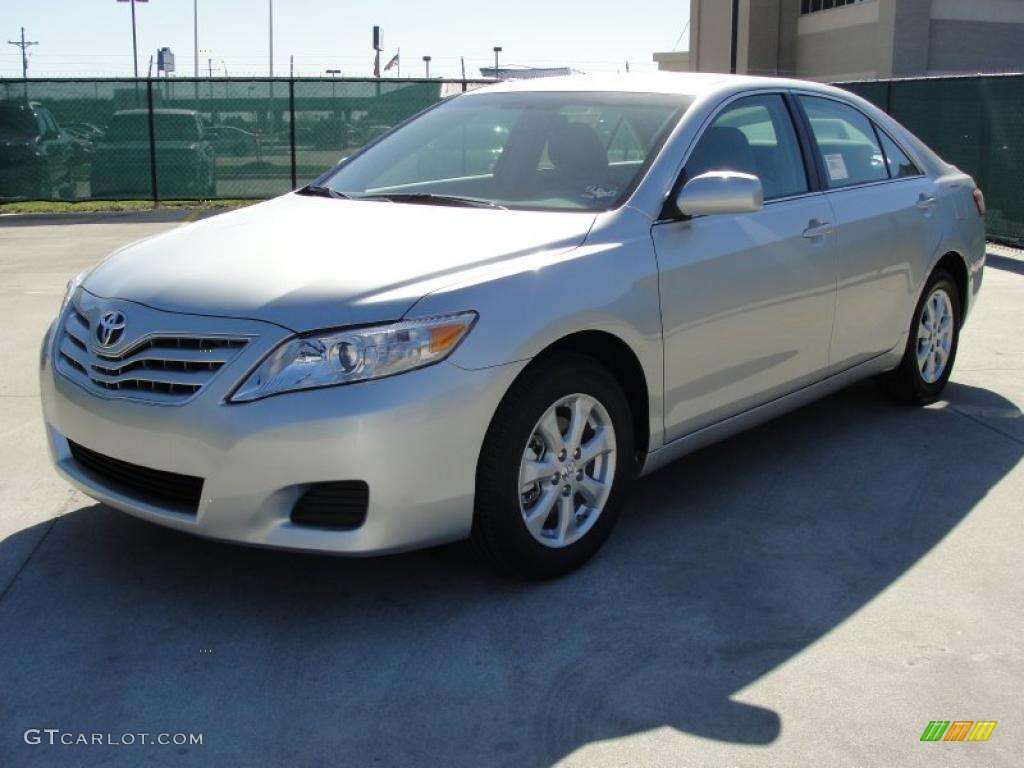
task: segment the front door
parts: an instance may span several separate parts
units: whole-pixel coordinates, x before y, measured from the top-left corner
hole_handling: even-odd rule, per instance
[[[827,375],[836,289],[836,253],[832,210],[824,194],[813,194],[790,111],[780,94],[763,94],[741,98],[722,109],[700,138],[684,168],[685,179],[713,170],[729,170],[757,174],[762,180],[766,202],[762,210],[751,214],[698,216],[687,220],[658,222],[651,230],[659,262],[664,335],[666,436],[672,440],[817,381]]]

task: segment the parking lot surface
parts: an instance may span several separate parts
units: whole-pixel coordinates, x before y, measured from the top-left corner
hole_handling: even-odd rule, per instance
[[[947,399],[928,408],[899,407],[878,396],[869,381],[683,460],[640,482],[608,547],[584,570],[553,583],[522,584],[494,578],[456,547],[384,558],[355,560],[257,550],[199,540],[115,512],[70,489],[48,465],[39,413],[37,348],[70,277],[120,245],[185,223],[188,213],[0,218],[0,629],[0,766],[95,765],[624,766],[1019,766],[1024,749],[1024,514],[1024,261],[1009,253],[990,256],[981,300],[965,331]],[[23,732],[47,728],[73,734],[202,734],[202,745],[29,745]],[[995,720],[998,724],[986,743],[922,743],[920,737],[931,720]]]

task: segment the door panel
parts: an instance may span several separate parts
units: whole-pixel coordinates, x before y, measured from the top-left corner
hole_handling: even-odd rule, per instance
[[[916,296],[914,265],[920,263],[922,253],[938,244],[930,244],[932,213],[925,207],[918,208],[919,200],[934,194],[932,182],[924,176],[860,188],[829,192],[829,198],[835,212],[838,258],[838,283],[835,326],[830,366],[835,373],[890,350],[899,343],[908,327]]]
[[[823,228],[816,237],[804,237],[805,230],[832,222],[832,211],[823,194],[773,202],[757,213],[732,216],[707,216],[681,222],[666,222],[653,227],[652,234],[659,261],[665,352],[666,439],[670,440],[790,392],[826,376],[834,308],[836,272],[835,237]]]
[[[828,98],[800,96],[829,189],[828,198],[835,212],[838,270],[835,325],[831,353],[831,372],[838,372],[890,350],[901,342],[903,333],[907,330],[916,292],[912,268],[927,250],[938,245],[930,243],[935,199],[932,181],[920,173],[895,143],[853,106]]]

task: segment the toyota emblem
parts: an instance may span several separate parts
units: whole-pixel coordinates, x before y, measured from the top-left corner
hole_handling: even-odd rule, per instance
[[[126,322],[125,315],[119,311],[113,310],[104,312],[101,316],[96,329],[96,337],[102,347],[109,347],[114,345],[122,338]]]

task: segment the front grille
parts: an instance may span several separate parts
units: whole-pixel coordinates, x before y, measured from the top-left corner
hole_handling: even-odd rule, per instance
[[[78,465],[100,479],[108,487],[131,496],[172,508],[178,511],[194,515],[200,502],[203,483],[203,478],[148,468],[103,455],[69,440],[69,446],[72,457]]]
[[[343,481],[316,484],[307,490],[296,503],[291,514],[291,519],[295,524],[345,529],[354,529],[360,527],[365,521],[367,512],[369,491],[367,483],[360,481]]]
[[[73,306],[65,317],[57,352],[58,369],[67,377],[96,392],[166,404],[183,403],[198,393],[206,383],[246,345],[248,339],[228,336],[203,336],[160,334],[145,337],[119,354],[106,354],[97,350],[93,343],[92,326],[88,317]]]

